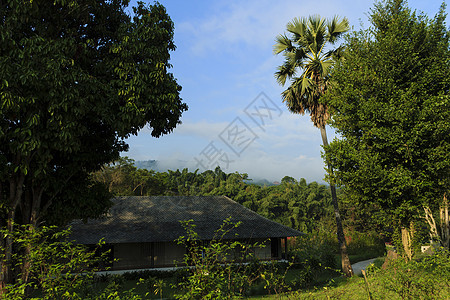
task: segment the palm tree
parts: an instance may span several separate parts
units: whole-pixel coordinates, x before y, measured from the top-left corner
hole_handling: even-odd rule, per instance
[[[328,87],[329,72],[335,61],[339,57],[342,50],[341,47],[331,50],[324,49],[328,44],[333,45],[343,34],[349,30],[349,21],[344,17],[341,21],[338,17],[328,20],[315,15],[308,18],[295,18],[287,24],[287,30],[291,36],[279,35],[274,46],[274,54],[282,53],[285,58],[283,65],[279,66],[275,76],[279,84],[284,86],[288,78],[291,82],[290,86],[282,93],[282,97],[290,112],[300,114],[309,112],[314,126],[320,129],[324,147],[328,146],[325,124],[330,117],[327,106],[319,101],[320,97],[325,93]],[[335,212],[338,238],[342,260],[342,269],[346,276],[352,276],[353,272],[348,256],[337,199],[335,185],[330,183],[333,204]],[[330,175],[333,171],[331,165],[327,162]]]

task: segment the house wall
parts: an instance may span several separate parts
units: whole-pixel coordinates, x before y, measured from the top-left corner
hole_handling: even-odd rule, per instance
[[[281,238],[273,238],[269,239],[265,239],[253,240],[252,243],[258,242],[260,244],[264,246],[265,247],[252,247],[252,250],[257,258],[261,260],[280,259],[281,259],[282,255]]]
[[[183,263],[184,256],[186,252],[186,249],[184,245],[179,245],[174,242],[154,242],[154,266],[157,267],[169,266],[180,265]]]
[[[184,245],[179,245],[174,242],[155,242],[153,243],[128,243],[112,244],[112,250],[114,257],[117,261],[113,262],[112,270],[118,270],[135,269],[173,266],[177,265],[182,266],[186,249]],[[258,243],[265,247],[251,247],[251,250],[259,260],[281,259],[282,250],[280,237],[272,239],[259,239],[250,241],[253,244]],[[236,253],[226,255],[228,259],[231,260],[240,255],[237,250]]]
[[[127,269],[146,268],[150,268],[152,264],[151,255],[151,243],[121,243],[119,244],[114,244],[113,249],[114,257],[116,261],[113,262],[113,269]]]
[[[266,239],[260,239],[252,241],[252,243],[257,243],[265,247],[252,247],[251,249],[256,257],[261,260],[266,260],[271,259],[271,246],[270,241],[269,241]]]
[[[183,245],[179,245],[173,242],[156,242],[154,243],[127,243],[113,244],[113,248],[114,258],[118,261],[114,261],[112,269],[117,270],[147,268],[171,266],[175,266],[176,262],[181,263],[185,253],[185,248]]]

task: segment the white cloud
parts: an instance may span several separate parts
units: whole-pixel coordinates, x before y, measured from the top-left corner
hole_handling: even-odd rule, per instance
[[[185,121],[174,130],[174,134],[175,133],[180,136],[186,135],[199,137],[204,138],[209,140],[217,137],[226,127],[229,124],[225,122],[215,122],[205,121],[193,122],[188,120]]]
[[[323,181],[324,175],[325,174],[323,161],[318,157],[311,157],[304,155],[300,155],[297,157],[293,157],[281,154],[277,155],[270,155],[262,151],[257,151],[255,152],[246,152],[243,157],[234,163],[230,164],[229,172],[235,171],[248,173],[250,178],[255,179],[267,179],[271,181],[280,181],[285,176],[290,176],[296,178],[296,179],[305,178],[309,181]]]
[[[237,45],[249,45],[262,47],[266,47],[273,44],[275,37],[279,34],[284,32],[286,24],[295,17],[306,16],[319,13],[325,17],[331,17],[337,14],[341,16],[346,16],[355,12],[355,8],[364,10],[368,5],[367,1],[347,1],[341,2],[326,0],[320,0],[313,2],[309,2],[293,0],[286,1],[254,0],[249,1],[227,1],[215,2],[215,7],[216,13],[210,15],[205,19],[195,20],[188,22],[179,23],[176,28],[180,34],[192,35],[192,51],[199,54],[203,54],[207,51],[225,49],[233,49]],[[356,11],[360,17],[361,12]]]

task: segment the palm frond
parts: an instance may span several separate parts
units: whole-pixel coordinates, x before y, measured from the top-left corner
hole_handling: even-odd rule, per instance
[[[303,62],[308,58],[308,53],[302,48],[298,48],[297,51],[294,52],[293,58],[297,63],[297,64],[300,68],[302,64],[303,66]]]
[[[320,67],[322,71],[322,77],[324,78],[328,76],[330,70],[334,63],[335,62],[331,59],[326,59],[328,60],[321,60],[320,62],[321,66]]]
[[[276,38],[276,43],[273,47],[273,50],[274,54],[278,54],[284,51],[292,51],[295,49],[290,39],[285,35],[278,35]]]
[[[307,76],[303,76],[301,77],[300,86],[301,86],[300,93],[298,93],[302,96],[306,95],[312,91],[313,84],[312,80],[308,77]]]
[[[290,78],[294,77],[296,73],[296,64],[291,62],[291,61],[286,60],[285,63],[277,68],[278,71],[274,74],[277,81],[279,85],[284,85],[287,79]]]
[[[310,59],[309,54],[309,53],[300,48],[298,48],[294,51],[290,52],[284,52],[283,55],[284,56],[286,61],[288,61],[292,64],[295,64],[296,67],[302,68],[304,64],[304,62]]]
[[[286,30],[294,35],[294,40],[299,40],[297,39],[305,35],[305,30],[306,32],[307,27],[306,23],[302,17],[302,19],[296,18],[295,18],[290,22],[286,25]]]
[[[338,16],[333,16],[332,20],[328,21],[328,32],[327,36],[328,42],[334,44],[338,38],[350,29],[349,23],[348,19],[344,17],[341,21]]]
[[[282,99],[289,111],[293,113],[304,114],[306,111],[301,100],[301,98],[298,92],[299,86],[299,82],[302,78],[295,78],[292,83],[282,94]]]
[[[283,101],[291,112],[302,114],[308,111],[315,126],[319,127],[326,123],[329,117],[327,106],[319,102],[320,97],[327,90],[329,78],[329,74],[335,61],[334,58],[342,54],[342,47],[324,53],[325,46],[328,42],[333,43],[344,33],[349,30],[348,20],[345,18],[341,20],[336,16],[331,20],[327,20],[317,15],[314,15],[307,18],[295,18],[286,25],[287,31],[291,36],[281,35],[277,37],[277,44],[274,48],[274,53],[278,54],[282,52],[285,59],[284,64],[278,67],[275,76],[279,84],[284,85],[288,79],[291,79],[291,84],[282,94]],[[298,73],[300,76],[296,77]]]
[[[325,41],[326,33],[326,23],[325,25],[326,20],[317,15],[313,15],[308,18],[308,38],[310,46],[311,47],[313,52],[318,53],[319,53]]]

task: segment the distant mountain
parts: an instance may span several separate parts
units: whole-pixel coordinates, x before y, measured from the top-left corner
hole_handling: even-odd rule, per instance
[[[134,165],[139,169],[144,169],[158,171],[158,162],[155,160],[148,160],[144,161],[135,161]]]
[[[244,182],[248,184],[252,184],[260,186],[272,186],[277,185],[277,182],[271,182],[266,179],[256,179],[254,180],[244,180]]]
[[[185,161],[180,160],[166,161],[150,160],[146,160],[144,161],[135,161],[134,165],[138,168],[141,169],[153,170],[157,172],[167,172],[168,170],[172,170],[174,171],[178,169],[181,170],[187,167],[190,171],[194,171],[188,167],[188,163]]]

